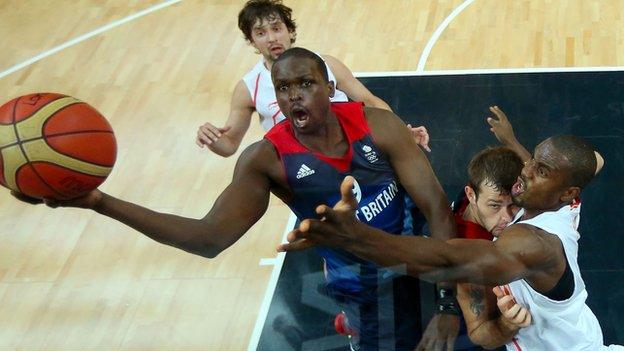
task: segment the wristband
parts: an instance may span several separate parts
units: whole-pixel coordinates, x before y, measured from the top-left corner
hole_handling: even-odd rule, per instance
[[[441,288],[437,290],[435,314],[450,314],[459,316],[461,312],[460,311],[459,305],[455,297],[455,293],[453,289]]]

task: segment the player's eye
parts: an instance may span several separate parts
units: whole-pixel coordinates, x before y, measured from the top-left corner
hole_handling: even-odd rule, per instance
[[[278,86],[278,90],[283,92],[286,91],[287,91],[288,87],[286,86],[288,85],[282,84]]]
[[[311,86],[312,82],[309,80],[304,80],[301,85],[303,86],[301,87],[307,87]]]

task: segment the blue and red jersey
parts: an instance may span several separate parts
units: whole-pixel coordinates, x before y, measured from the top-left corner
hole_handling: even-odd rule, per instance
[[[403,226],[405,192],[387,158],[374,143],[361,103],[333,103],[331,106],[349,143],[348,151],[342,157],[331,157],[309,150],[296,139],[290,122],[286,120],[272,128],[264,137],[276,147],[290,190],[293,196],[287,204],[300,220],[318,217],[314,209],[321,204],[332,206],[340,199],[340,184],[347,175],[355,177],[354,193],[359,203],[359,207],[356,213],[359,220],[367,224],[393,234],[401,234]],[[333,288],[349,293],[357,293],[377,285],[378,280],[392,275],[389,271],[342,250],[319,247],[318,252],[325,259],[328,273],[328,284]]]

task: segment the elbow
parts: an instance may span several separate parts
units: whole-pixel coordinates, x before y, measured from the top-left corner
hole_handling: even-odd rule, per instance
[[[206,244],[201,247],[201,249],[194,253],[196,254],[206,258],[212,259],[217,257],[219,254],[225,250],[226,249],[213,244]]]
[[[227,158],[233,155],[237,150],[237,148],[230,148],[232,149],[218,150],[213,150],[214,153],[225,158]]]
[[[481,333],[476,330],[469,330],[468,335],[469,339],[476,345],[480,346],[487,350],[493,350],[505,345],[505,343],[495,342],[495,340],[492,340],[491,335],[485,335]]]

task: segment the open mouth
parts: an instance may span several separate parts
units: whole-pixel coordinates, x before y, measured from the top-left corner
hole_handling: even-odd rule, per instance
[[[519,176],[517,180],[512,187],[511,192],[512,196],[516,196],[522,194],[526,189],[526,184],[522,178],[520,177]]]
[[[305,128],[308,124],[309,119],[309,115],[308,111],[304,108],[299,106],[296,106],[291,109],[291,115],[293,122],[297,128]]]
[[[279,55],[284,52],[284,51],[283,47],[279,46],[273,46],[275,47],[270,47],[269,50],[271,54]]]

